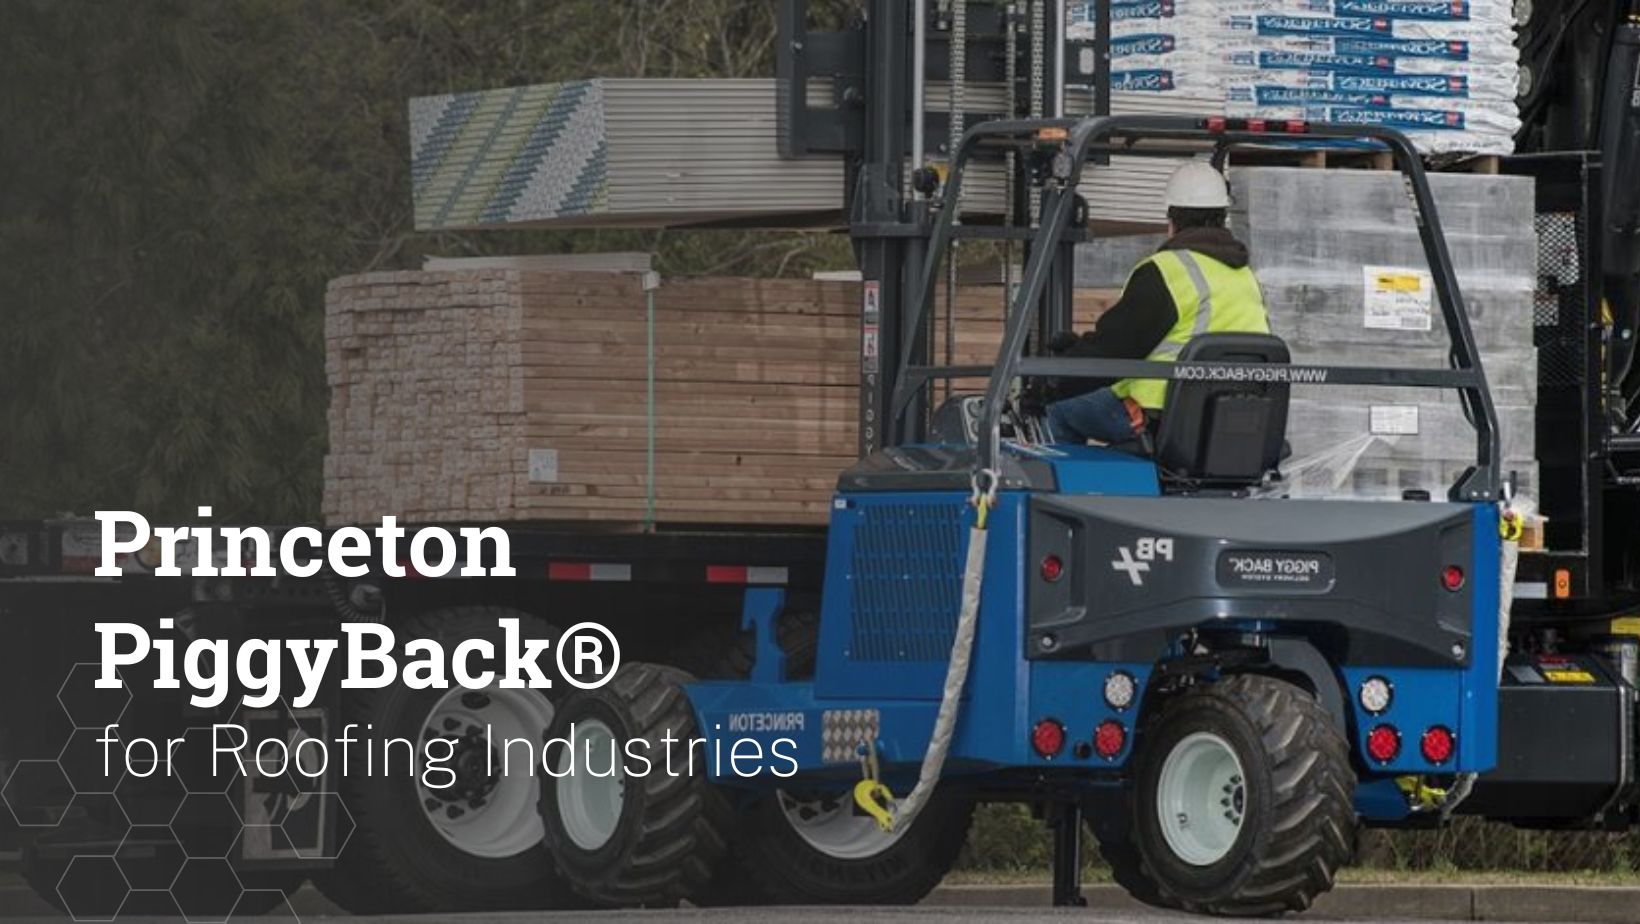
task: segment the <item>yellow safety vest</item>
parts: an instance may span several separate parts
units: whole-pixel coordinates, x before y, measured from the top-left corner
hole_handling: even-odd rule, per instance
[[[1146,358],[1152,361],[1173,362],[1193,337],[1208,333],[1269,333],[1269,326],[1260,288],[1253,271],[1249,267],[1233,268],[1213,258],[1188,250],[1166,250],[1154,254],[1134,269],[1151,262],[1160,271],[1177,310],[1178,319],[1163,339]],[[1168,381],[1159,379],[1126,379],[1113,384],[1112,391],[1119,397],[1132,399],[1146,409],[1160,411],[1164,406]]]

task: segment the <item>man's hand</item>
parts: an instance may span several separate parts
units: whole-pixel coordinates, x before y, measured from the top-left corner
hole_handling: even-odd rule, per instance
[[[1039,418],[1045,414],[1047,405],[1056,399],[1052,380],[1034,379],[1026,383],[1017,397],[1016,404],[1022,414]]]
[[[1054,355],[1060,355],[1070,350],[1082,339],[1078,334],[1068,331],[1064,331],[1052,336],[1047,345],[1047,352]]]

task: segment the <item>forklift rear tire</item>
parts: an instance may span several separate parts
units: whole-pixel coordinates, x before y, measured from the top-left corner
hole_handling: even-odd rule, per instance
[[[1155,883],[1154,904],[1214,915],[1257,916],[1304,910],[1333,885],[1335,874],[1350,858],[1356,819],[1353,803],[1354,776],[1345,739],[1326,709],[1308,691],[1282,680],[1254,675],[1233,675],[1189,691],[1163,704],[1159,715],[1146,727],[1136,759],[1132,828],[1140,863],[1140,882]]]
[[[555,772],[542,774],[540,807],[547,845],[563,878],[585,897],[601,905],[671,907],[691,897],[711,879],[725,853],[730,814],[728,803],[707,777],[703,752],[690,759],[691,741],[699,737],[693,709],[682,686],[694,679],[682,670],[628,661],[604,687],[576,692],[564,699],[548,736],[570,742],[570,752],[554,747],[546,757],[555,763]],[[627,772],[638,765],[631,745],[641,741],[649,745],[636,753],[651,764],[642,776]]]
[[[320,892],[354,915],[579,908],[587,906],[555,873],[542,839],[536,803],[540,785],[527,768],[486,777],[482,735],[471,734],[474,727],[492,726],[496,741],[519,737],[537,742],[554,715],[559,689],[413,690],[398,682],[383,689],[344,691],[338,728],[355,722],[354,736],[379,742],[399,737],[416,743],[435,735],[457,740],[453,767],[463,775],[457,786],[436,790],[424,788],[418,778],[398,770],[390,774],[350,773],[337,781],[341,797],[356,825],[330,870],[314,878]],[[397,629],[400,637],[436,639],[448,651],[469,637],[502,642],[499,618],[518,618],[523,638],[557,638],[559,633],[546,621],[517,610],[493,606],[468,606],[429,611],[410,618]],[[364,765],[364,755],[355,753],[351,762],[355,769]]]
[[[788,904],[871,905],[905,905],[917,903],[936,887],[955,863],[966,840],[973,813],[973,802],[967,793],[949,786],[938,789],[909,828],[891,835],[880,832],[872,818],[856,813],[848,793],[820,797],[780,791],[762,795],[738,813],[730,865],[737,888],[723,888],[725,876],[701,903],[744,905]]]

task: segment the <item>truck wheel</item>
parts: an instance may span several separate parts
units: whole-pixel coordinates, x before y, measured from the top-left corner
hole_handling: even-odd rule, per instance
[[[537,806],[539,783],[530,766],[490,773],[484,728],[492,727],[490,750],[515,737],[538,743],[554,716],[557,689],[410,690],[400,682],[379,690],[344,691],[341,723],[357,723],[353,734],[377,743],[400,737],[417,744],[433,737],[450,739],[455,755],[447,765],[456,773],[457,783],[445,789],[427,788],[418,774],[355,772],[337,783],[344,804],[356,823],[332,870],[315,880],[322,893],[353,914],[430,913],[582,906],[555,873],[543,843]],[[435,638],[449,651],[463,639],[482,638],[500,643],[502,618],[517,618],[524,638],[558,638],[548,622],[516,610],[487,606],[458,607],[419,614],[400,627],[401,637]],[[351,755],[352,766],[361,767],[364,754]]]
[[[828,904],[851,905],[914,904],[926,896],[948,874],[965,842],[974,807],[967,793],[948,787],[938,790],[909,828],[885,835],[871,818],[856,813],[849,793],[821,794],[779,791],[758,797],[737,819],[739,823],[732,846],[732,876],[722,874],[705,900],[720,904]]]
[[[683,689],[691,675],[669,667],[628,661],[602,688],[575,692],[562,701],[548,736],[570,744],[553,750],[555,772],[542,775],[540,807],[546,842],[562,876],[580,893],[597,903],[621,906],[674,906],[710,880],[725,852],[725,830],[730,821],[728,804],[707,778],[705,766],[692,761],[690,740],[699,737],[693,709]],[[651,762],[642,776],[627,771],[641,767],[638,757]],[[633,742],[647,743],[634,754]]]
[[[1249,916],[1304,910],[1333,885],[1335,873],[1350,857],[1355,818],[1353,803],[1354,776],[1345,739],[1324,708],[1307,692],[1285,681],[1254,675],[1236,675],[1190,691],[1163,705],[1137,756],[1133,830],[1141,865],[1139,881],[1155,883],[1157,903],[1198,913]]]

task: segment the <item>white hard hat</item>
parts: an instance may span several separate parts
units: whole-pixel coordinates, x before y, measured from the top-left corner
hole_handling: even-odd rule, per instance
[[[1226,209],[1231,203],[1225,177],[1206,161],[1192,160],[1180,166],[1172,175],[1167,184],[1165,194],[1165,205],[1169,208],[1214,209]]]

